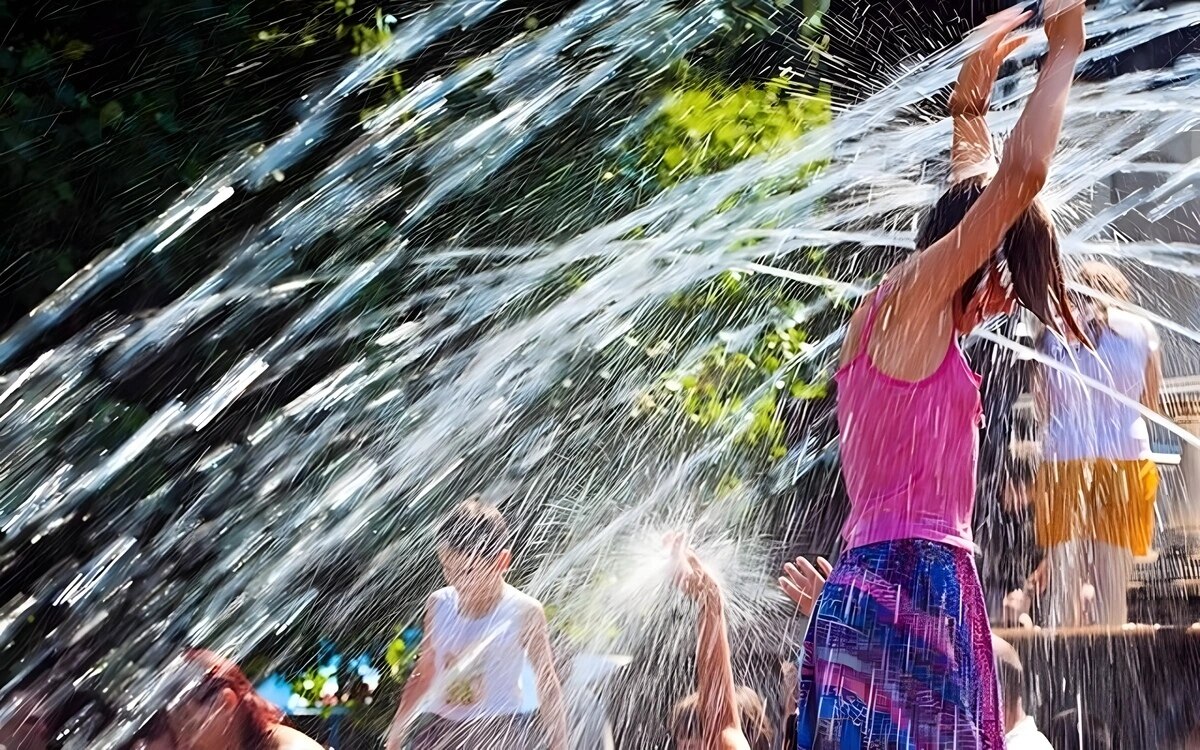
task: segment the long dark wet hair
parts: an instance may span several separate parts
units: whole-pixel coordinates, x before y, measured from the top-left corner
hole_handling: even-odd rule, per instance
[[[1077,322],[1069,304],[1056,229],[1050,214],[1040,201],[1035,200],[1010,228],[992,260],[979,268],[959,290],[960,309],[965,309],[976,294],[993,264],[1008,271],[1014,296],[1019,304],[1030,311],[1050,330],[1086,343],[1090,341]],[[988,182],[983,176],[959,181],[945,191],[923,218],[916,239],[916,250],[924,250],[955,229],[982,194]]]

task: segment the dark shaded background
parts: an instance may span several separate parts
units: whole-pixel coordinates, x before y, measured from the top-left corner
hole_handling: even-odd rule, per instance
[[[333,0],[281,0],[249,3],[236,0],[0,0],[0,155],[0,327],[6,328],[77,270],[159,212],[222,155],[275,137],[293,121],[302,95],[335,72],[370,41],[381,12],[400,20],[426,3],[358,2],[347,15]],[[899,64],[949,43],[1000,3],[971,0],[896,4],[834,1],[826,18],[832,56],[819,73],[833,83],[836,100],[850,104],[868,93]],[[524,2],[502,9],[477,28],[439,44],[401,71],[402,85],[498,45],[531,25],[550,22],[573,4],[568,2]],[[723,76],[732,83],[764,78],[795,61],[794,24],[784,24],[765,44],[754,39],[728,58]],[[106,304],[122,313],[160,304],[189,283],[202,258],[191,267],[141,267]],[[392,81],[382,81],[359,103],[363,108],[389,96]],[[337,148],[336,138],[322,148]]]

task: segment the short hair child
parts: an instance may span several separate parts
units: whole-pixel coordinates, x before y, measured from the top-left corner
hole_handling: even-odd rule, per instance
[[[439,546],[464,555],[491,557],[508,550],[510,534],[507,522],[496,507],[483,503],[480,496],[475,495],[455,506],[440,522],[435,533],[435,541]]]
[[[424,634],[417,665],[408,679],[387,740],[387,750],[399,750],[412,733],[415,750],[450,750],[461,747],[523,748],[537,741],[539,727],[548,736],[550,750],[568,750],[566,714],[549,640],[548,627],[542,603],[505,582],[510,561],[508,525],[499,510],[474,496],[453,507],[433,530],[446,586],[432,593],[426,603]],[[527,662],[534,669],[539,705],[536,713],[527,712],[521,683]]]

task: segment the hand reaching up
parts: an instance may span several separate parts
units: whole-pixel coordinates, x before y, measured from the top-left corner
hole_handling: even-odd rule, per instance
[[[1074,50],[1082,50],[1086,37],[1084,18],[1085,10],[1085,0],[1046,0],[1043,5],[1044,28],[1052,51],[1059,47]]]
[[[789,599],[795,602],[801,614],[807,617],[811,616],[815,601],[832,571],[832,566],[824,557],[817,557],[817,568],[805,558],[799,557],[795,561],[784,565],[783,576],[779,578],[780,586]]]
[[[984,40],[963,66],[949,103],[951,112],[957,115],[983,116],[987,111],[991,95],[1001,64],[1026,41],[1025,35],[1009,36],[1032,17],[1033,13],[1012,8],[992,16],[974,32],[982,36]]]
[[[675,584],[685,595],[697,601],[706,596],[720,593],[718,584],[701,562],[696,554],[686,543],[685,537],[679,533],[670,533],[663,540],[670,550],[674,569],[673,578]]]

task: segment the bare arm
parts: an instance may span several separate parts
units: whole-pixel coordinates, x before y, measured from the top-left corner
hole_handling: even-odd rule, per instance
[[[549,750],[568,750],[567,714],[549,640],[548,627],[544,611],[541,607],[534,607],[528,615],[522,633],[522,641],[535,675],[542,720],[545,724],[549,737]]]
[[[389,728],[386,743],[386,750],[402,750],[409,726],[418,713],[421,705],[436,677],[436,659],[429,637],[432,621],[433,599],[427,601],[423,627],[423,639],[418,651],[417,661],[402,690],[400,703]]]
[[[728,639],[723,596],[718,587],[714,586],[708,592],[698,597],[699,608],[697,647],[697,678],[699,699],[698,704],[702,713],[702,734],[706,747],[728,750],[748,750],[748,744],[741,727],[736,701],[736,692],[732,669],[731,652]]]
[[[1080,1],[1046,22],[1050,49],[1038,81],[1007,144],[997,173],[956,229],[924,251],[903,269],[898,303],[908,312],[924,317],[945,309],[954,295],[974,272],[990,259],[1012,225],[1031,204],[1044,185],[1058,141],[1077,59],[1084,47],[1083,7]]]
[[[992,148],[992,138],[985,119],[996,78],[1003,61],[1027,40],[1024,36],[1006,38],[1009,34],[1032,16],[1032,12],[1022,12],[1015,7],[991,17],[978,31],[984,40],[963,66],[949,101],[949,107],[953,120],[953,138],[951,152],[951,182],[957,182],[972,177],[993,174],[996,166]]]
[[[697,710],[699,715],[702,745],[707,750],[749,750],[749,744],[743,732],[738,711],[724,608],[724,599],[719,586],[692,551],[684,547],[682,536],[673,536],[672,542],[677,568],[677,585],[699,605],[697,644]]]
[[[953,119],[953,139],[951,153],[951,181],[956,183],[977,176],[989,176],[995,172],[996,164],[992,149],[992,137],[984,116],[970,115],[955,115]]]
[[[1146,323],[1150,339],[1150,351],[1145,370],[1144,383],[1142,398],[1143,405],[1156,412],[1161,411],[1161,396],[1162,374],[1161,350],[1157,334],[1149,323]]]

